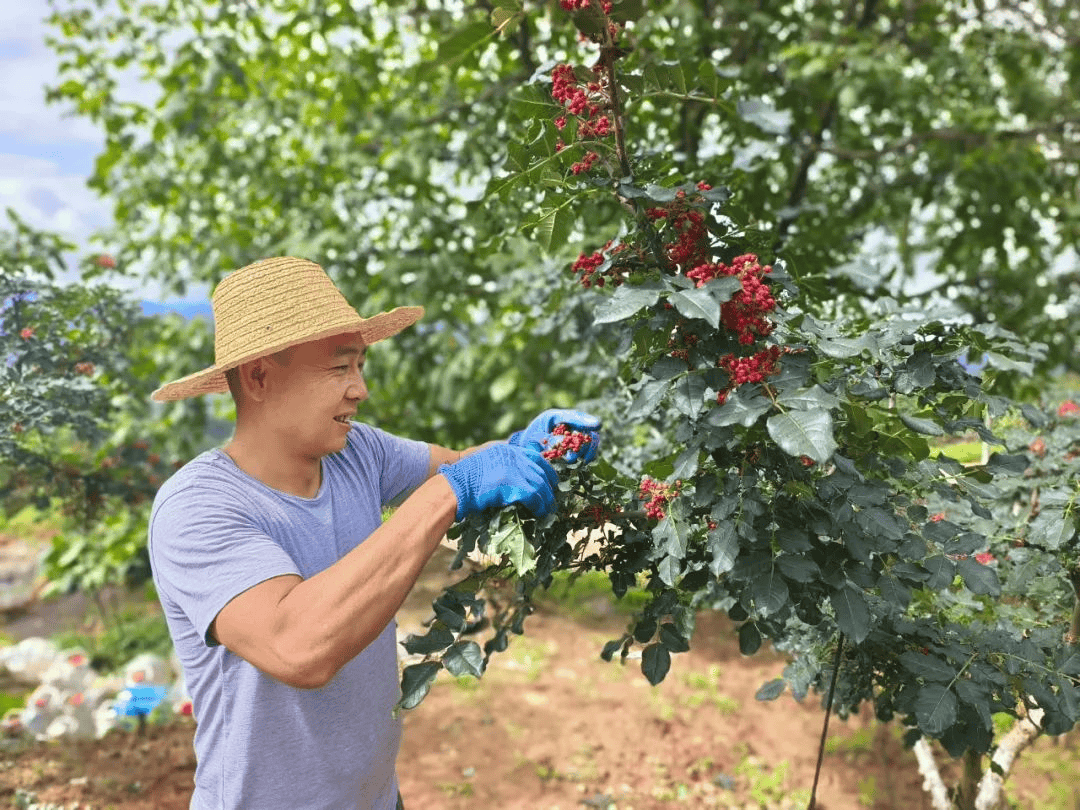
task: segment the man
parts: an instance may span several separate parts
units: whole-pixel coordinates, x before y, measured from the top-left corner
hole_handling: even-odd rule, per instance
[[[263,260],[228,275],[214,291],[215,365],[155,390],[153,398],[162,402],[229,389],[237,405],[233,439],[189,462],[159,489],[150,518],[149,549],[154,581],[194,703],[197,764],[192,810],[300,808],[382,810],[402,807],[394,768],[401,728],[390,712],[399,698],[394,615],[450,525],[475,511],[521,503],[539,516],[553,509],[557,475],[539,452],[559,421],[593,434],[586,461],[596,454],[599,421],[576,411],[547,411],[510,439],[460,451],[396,437],[351,419],[368,394],[362,373],[368,347],[417,321],[423,309],[406,306],[365,319],[359,316],[316,263],[288,257]],[[385,524],[381,507],[408,494]]]

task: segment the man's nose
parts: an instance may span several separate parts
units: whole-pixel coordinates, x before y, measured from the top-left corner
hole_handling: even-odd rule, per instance
[[[368,390],[365,379],[361,373],[351,382],[346,392],[346,398],[361,401],[368,399]]]

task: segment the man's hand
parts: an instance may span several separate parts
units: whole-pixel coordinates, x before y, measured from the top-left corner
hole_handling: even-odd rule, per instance
[[[478,451],[452,464],[443,464],[437,469],[448,481],[458,500],[456,520],[461,521],[466,515],[492,507],[502,507],[521,502],[536,516],[542,516],[551,511],[555,503],[555,489],[558,484],[558,477],[553,467],[534,448],[497,444]]]
[[[550,449],[561,441],[561,437],[552,433],[556,425],[565,424],[574,431],[588,435],[590,440],[580,452],[570,452],[563,457],[568,463],[582,460],[587,463],[595,459],[600,442],[601,419],[581,411],[569,409],[548,409],[537,416],[525,430],[514,433],[508,440],[509,445],[527,447],[542,452]]]

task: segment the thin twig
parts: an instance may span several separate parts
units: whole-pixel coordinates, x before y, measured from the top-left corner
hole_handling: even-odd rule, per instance
[[[825,714],[815,770],[814,778],[808,806],[808,810],[815,810],[816,804],[816,792],[822,768],[829,724],[844,644],[844,636],[840,633],[835,655],[830,685],[826,703]]]

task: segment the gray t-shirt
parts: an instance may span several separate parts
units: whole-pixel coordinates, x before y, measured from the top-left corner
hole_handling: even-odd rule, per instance
[[[232,598],[268,578],[293,573],[308,578],[335,563],[381,525],[381,507],[425,481],[430,457],[430,446],[354,422],[343,451],[322,459],[322,485],[311,500],[280,492],[245,474],[221,449],[208,450],[184,466],[159,489],[150,518],[149,547],[153,577],[193,702],[197,764],[191,810],[303,810],[394,810],[397,796],[395,764],[402,729],[391,713],[399,695],[394,621],[322,689],[304,690],[286,686],[207,638],[211,622]]]

